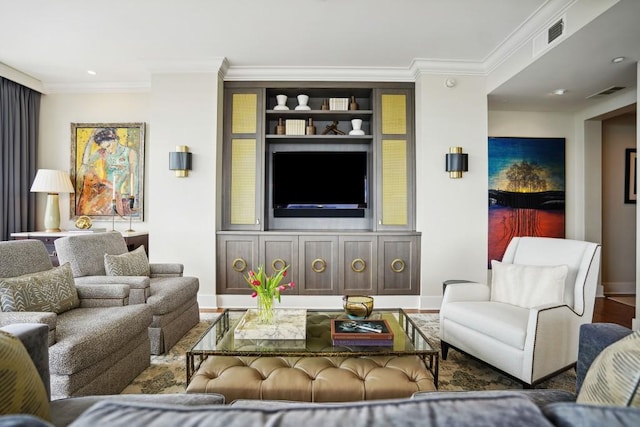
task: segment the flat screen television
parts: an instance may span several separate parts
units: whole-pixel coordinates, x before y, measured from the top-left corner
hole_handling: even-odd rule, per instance
[[[283,151],[273,153],[272,164],[272,199],[275,217],[364,217],[368,199],[367,162],[367,152],[321,151],[303,151],[295,152]]]

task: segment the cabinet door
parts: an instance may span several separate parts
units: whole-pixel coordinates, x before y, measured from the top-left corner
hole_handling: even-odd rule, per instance
[[[252,290],[244,278],[252,268],[257,268],[258,235],[219,235],[217,237],[217,292],[221,294],[250,294]]]
[[[225,91],[225,108],[223,155],[224,164],[223,171],[223,225],[225,230],[262,230],[263,181],[264,147],[262,125],[263,97],[264,89],[230,89]]]
[[[299,236],[299,294],[316,295],[339,295],[338,276],[338,236],[328,235],[330,236]]]
[[[378,252],[379,256],[378,271],[378,293],[382,295],[419,294],[419,285],[420,243],[419,236],[378,236]]]
[[[376,230],[381,231],[401,230],[406,231],[415,230],[414,208],[415,192],[415,182],[414,161],[415,157],[413,109],[413,91],[409,89],[376,89],[375,94],[376,98],[377,147],[376,151],[377,189]]]
[[[376,269],[377,253],[377,241],[375,236],[341,236],[339,240],[340,278],[339,282],[341,294],[364,294],[371,295],[377,293],[377,273]]]
[[[260,236],[259,241],[259,252],[260,264],[264,265],[267,274],[272,275],[286,266],[289,266],[286,278],[281,283],[295,282],[297,285],[299,281],[298,260],[298,236],[270,234]],[[286,294],[290,295],[299,293],[298,286],[286,290]]]

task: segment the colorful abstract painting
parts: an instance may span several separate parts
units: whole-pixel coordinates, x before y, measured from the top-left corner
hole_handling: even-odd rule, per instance
[[[508,244],[514,236],[554,237],[565,238],[565,138],[540,138],[490,137],[488,143],[489,180],[488,205],[489,212],[488,249],[488,267],[492,259],[501,260]]]

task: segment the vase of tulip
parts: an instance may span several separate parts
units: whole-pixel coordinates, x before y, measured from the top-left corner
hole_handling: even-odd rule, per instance
[[[295,283],[291,282],[286,284],[281,284],[281,281],[286,277],[288,266],[286,266],[272,275],[267,275],[262,265],[260,265],[257,272],[251,270],[245,278],[253,290],[252,297],[257,299],[258,319],[259,323],[266,324],[274,324],[273,308],[275,299],[281,303],[281,292],[287,289],[295,287]]]

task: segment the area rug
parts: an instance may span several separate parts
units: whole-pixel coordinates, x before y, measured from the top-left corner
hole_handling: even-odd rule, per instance
[[[166,354],[158,356],[151,356],[151,365],[128,385],[122,393],[127,394],[135,394],[184,393],[186,386],[186,365],[185,356],[186,352],[206,330],[214,319],[210,316],[204,319],[191,330]],[[523,388],[519,383],[501,374],[490,367],[454,350],[450,350],[447,360],[440,360],[439,379],[439,390],[450,391],[516,389]],[[437,314],[411,314],[417,325],[432,341],[435,347],[439,348],[439,323]],[[558,389],[575,393],[576,372],[572,369],[561,374],[536,386],[535,388]]]

